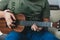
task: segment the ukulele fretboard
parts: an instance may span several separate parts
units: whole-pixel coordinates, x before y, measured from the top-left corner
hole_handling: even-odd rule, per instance
[[[19,24],[25,26],[32,26],[34,24],[38,25],[36,26],[45,27],[51,27],[52,25],[52,23],[50,22],[45,22],[33,21],[20,21]]]

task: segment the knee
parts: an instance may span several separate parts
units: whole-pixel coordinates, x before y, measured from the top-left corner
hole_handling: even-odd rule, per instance
[[[20,33],[13,31],[11,32],[6,36],[5,40],[19,40],[21,37],[21,33]]]
[[[44,33],[38,32],[33,32],[31,39],[32,40],[60,40],[58,39],[51,33],[47,31],[48,32],[42,32]]]
[[[45,33],[42,38],[45,40],[58,40],[55,35],[49,32],[45,32]]]

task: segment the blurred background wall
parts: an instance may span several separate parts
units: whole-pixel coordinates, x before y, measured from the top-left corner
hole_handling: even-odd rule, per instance
[[[60,10],[59,10],[60,8],[60,0],[48,0],[49,4],[51,5],[55,5],[56,7],[56,4],[59,8],[59,9],[56,10],[52,9],[54,10],[50,10],[50,19],[52,22],[56,22],[60,20]],[[53,33],[54,33],[55,36],[60,39],[60,31],[57,30],[59,29],[53,28],[49,28],[49,31]],[[54,8],[54,7],[53,6],[53,8]]]
[[[48,0],[49,2],[49,4],[54,5],[59,5],[59,3],[58,3],[60,0],[59,1],[57,0]]]

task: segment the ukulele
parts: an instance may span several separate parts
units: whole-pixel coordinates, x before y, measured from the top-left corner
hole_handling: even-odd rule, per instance
[[[22,32],[23,31],[25,27],[29,27],[33,25],[34,23],[39,27],[51,27],[60,28],[60,21],[56,22],[46,22],[34,21],[26,21],[25,15],[21,14],[16,14],[18,15],[15,15],[17,22],[16,20],[15,25],[17,26],[11,27],[11,29],[6,26],[6,23],[5,19],[0,19],[0,31],[5,34],[6,34],[13,30],[17,32]]]

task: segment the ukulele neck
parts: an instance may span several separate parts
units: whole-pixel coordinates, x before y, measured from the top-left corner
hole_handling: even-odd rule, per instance
[[[51,22],[44,22],[32,21],[20,21],[19,24],[23,26],[32,26],[34,24],[38,25],[36,26],[45,27],[52,27],[53,25],[53,23]]]

